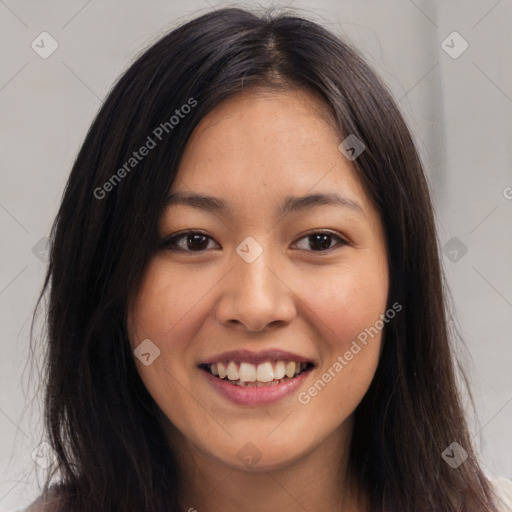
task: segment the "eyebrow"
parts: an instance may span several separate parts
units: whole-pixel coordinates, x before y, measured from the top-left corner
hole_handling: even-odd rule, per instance
[[[312,208],[325,205],[340,206],[349,208],[353,211],[364,217],[366,216],[363,208],[358,202],[335,193],[317,193],[300,196],[286,196],[283,201],[277,209],[276,214],[285,214],[308,210]],[[211,212],[215,212],[226,215],[232,215],[233,211],[226,201],[217,197],[185,192],[174,192],[167,197],[165,205],[168,207],[177,204],[181,204]]]

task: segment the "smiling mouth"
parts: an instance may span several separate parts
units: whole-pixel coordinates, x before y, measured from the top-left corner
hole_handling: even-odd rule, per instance
[[[233,385],[244,387],[261,387],[274,386],[294,379],[303,373],[311,371],[314,367],[314,364],[310,362],[301,362],[278,360],[280,361],[268,361],[258,364],[254,364],[246,362],[228,361],[209,364],[201,364],[199,367],[220,380],[223,380]]]

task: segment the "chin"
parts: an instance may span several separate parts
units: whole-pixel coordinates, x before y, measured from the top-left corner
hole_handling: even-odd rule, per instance
[[[260,434],[250,437],[246,434],[242,437],[232,438],[224,445],[217,444],[215,450],[211,450],[211,445],[209,448],[210,455],[222,464],[236,470],[241,470],[254,473],[268,471],[274,471],[283,469],[295,463],[301,459],[307,454],[308,450],[314,448],[309,444],[293,442],[283,443],[281,437],[277,440],[271,440]]]

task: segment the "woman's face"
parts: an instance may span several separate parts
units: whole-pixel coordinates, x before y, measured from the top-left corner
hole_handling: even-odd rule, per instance
[[[184,436],[186,446],[205,457],[232,467],[262,470],[283,467],[313,452],[328,439],[348,438],[352,414],[368,389],[378,364],[388,291],[387,246],[380,218],[362,188],[353,165],[338,148],[342,140],[321,114],[324,105],[303,90],[270,94],[252,90],[230,97],[202,120],[193,133],[170,193],[175,194],[160,219],[159,235],[169,241],[150,261],[141,289],[129,310],[129,333],[137,367],[145,386],[172,425]],[[193,199],[196,194],[213,199]]]

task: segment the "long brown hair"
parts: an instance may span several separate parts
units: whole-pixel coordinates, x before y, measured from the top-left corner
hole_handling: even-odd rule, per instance
[[[166,442],[161,427],[161,411],[147,391],[136,370],[126,331],[126,309],[128,298],[137,291],[148,262],[158,245],[156,225],[189,137],[201,119],[225,99],[247,87],[255,86],[278,90],[297,86],[322,98],[342,139],[354,133],[367,148],[354,162],[362,184],[381,215],[389,247],[390,303],[399,302],[404,309],[386,329],[380,362],[371,386],[356,411],[349,465],[368,493],[372,511],[412,512],[495,511],[489,485],[474,454],[456,384],[448,328],[445,289],[428,183],[409,129],[386,87],[350,44],[314,22],[289,13],[267,12],[261,16],[238,8],[214,10],[172,30],[139,56],[114,86],[92,124],[74,164],[52,229],[49,266],[41,296],[49,292],[45,429],[58,459],[45,485],[58,473],[65,511],[178,511],[177,490],[181,484],[176,457]],[[165,140],[134,165],[126,163],[159,127]],[[454,470],[440,454],[455,441],[469,454],[467,460]],[[168,121],[183,104],[191,106],[176,124]]]

